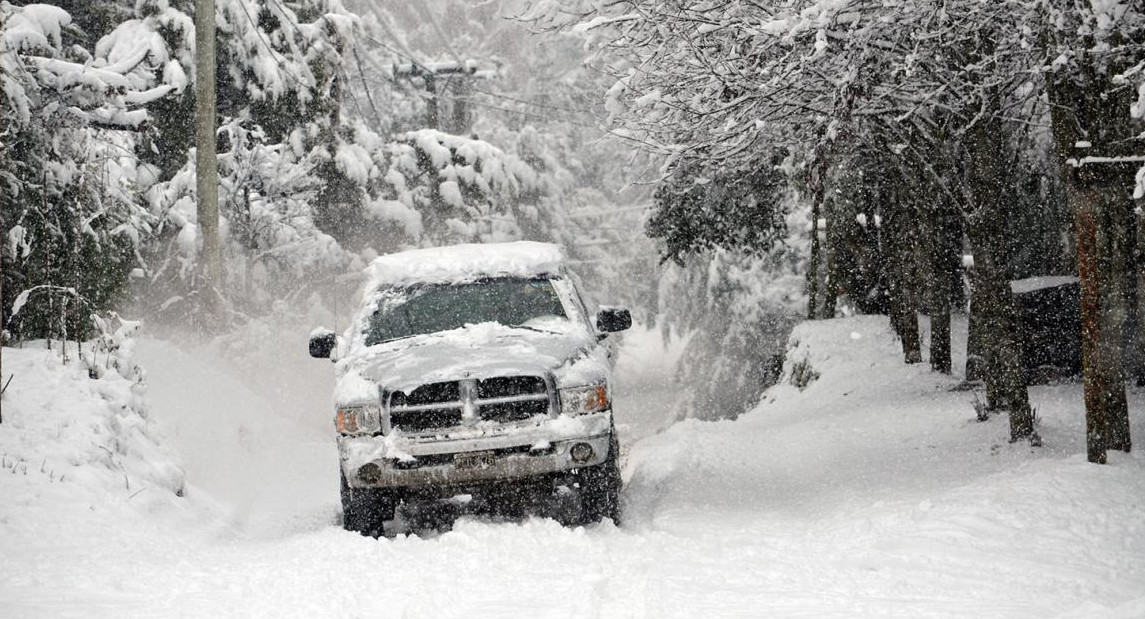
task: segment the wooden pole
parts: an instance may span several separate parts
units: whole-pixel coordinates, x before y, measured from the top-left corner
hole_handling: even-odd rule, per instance
[[[216,63],[215,0],[196,0],[195,11],[196,53],[196,76],[195,85],[196,107],[196,135],[197,153],[196,166],[197,212],[202,242],[199,267],[204,287],[204,308],[216,319],[221,318],[221,255],[219,231],[218,178],[216,143]]]

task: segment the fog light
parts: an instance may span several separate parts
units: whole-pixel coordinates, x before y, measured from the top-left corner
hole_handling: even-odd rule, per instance
[[[364,465],[358,469],[357,476],[363,483],[372,484],[376,483],[380,480],[381,474],[381,469],[377,464],[372,462]]]
[[[594,452],[592,446],[586,443],[576,443],[570,450],[570,455],[573,460],[578,463],[586,462],[592,458]]]

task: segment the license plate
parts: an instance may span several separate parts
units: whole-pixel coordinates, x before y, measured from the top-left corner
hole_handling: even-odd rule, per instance
[[[494,461],[494,452],[490,451],[479,452],[459,453],[454,456],[454,466],[459,469],[466,469],[481,468],[491,466]]]

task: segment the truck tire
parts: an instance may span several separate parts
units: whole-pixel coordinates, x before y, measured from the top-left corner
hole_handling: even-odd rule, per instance
[[[341,477],[341,500],[343,511],[343,528],[349,531],[355,531],[362,535],[376,538],[385,534],[384,523],[393,519],[398,501],[396,496],[390,491],[372,488],[350,488],[343,473]]]
[[[619,449],[615,430],[610,439],[609,454],[605,461],[599,465],[581,470],[579,482],[581,494],[581,523],[586,524],[596,523],[606,518],[610,518],[616,526],[621,524],[619,496],[621,481],[619,466]]]

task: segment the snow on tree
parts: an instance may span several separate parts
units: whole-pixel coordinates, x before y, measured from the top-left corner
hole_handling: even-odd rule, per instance
[[[453,135],[430,129],[411,131],[387,140],[360,123],[354,123],[338,147],[334,160],[341,172],[353,181],[364,208],[357,216],[362,223],[359,242],[380,251],[389,251],[402,246],[507,240],[523,238],[547,238],[547,226],[541,225],[545,216],[539,202],[548,189],[546,185],[547,171],[533,167],[518,157],[482,140]]]
[[[336,0],[290,3],[225,0],[216,4],[218,67],[220,202],[227,241],[227,297],[246,312],[284,294],[284,287],[345,263],[346,258],[335,240],[321,225],[321,214],[343,196],[336,188],[347,183],[332,160],[339,124],[341,53],[358,22]],[[148,105],[156,119],[140,137],[136,152],[153,170],[153,180],[147,184],[146,206],[159,221],[149,242],[140,290],[148,290],[146,310],[194,317],[184,299],[197,285],[192,275],[199,253],[194,188],[186,182],[194,177],[192,116],[195,102],[187,85],[195,79],[193,56],[195,34],[191,18],[168,0],[145,0],[136,7],[137,18],[122,23],[96,45],[101,55],[113,63],[134,59],[133,77],[152,90]]]
[[[0,7],[3,26],[0,32],[0,105],[5,133],[0,148],[0,201],[3,205],[3,250],[5,265],[3,328],[20,337],[81,337],[91,328],[87,317],[93,310],[106,307],[120,294],[137,262],[142,237],[149,232],[154,219],[138,205],[135,181],[141,171],[131,155],[132,134],[147,118],[147,111],[138,107],[150,96],[132,76],[130,63],[106,63],[76,42],[82,34],[72,24],[69,13],[57,7],[35,4],[17,8],[5,2]],[[16,297],[32,290],[19,316],[13,316]]]
[[[661,282],[658,297],[665,328],[677,330],[688,341],[677,373],[689,392],[675,413],[679,416],[705,419],[734,418],[756,405],[763,390],[779,379],[787,338],[806,304],[805,275],[809,256],[809,234],[798,223],[807,218],[807,206],[789,189],[780,199],[790,233],[784,242],[770,245],[766,248],[742,246],[734,250],[716,249],[691,255],[686,266],[671,264]]]
[[[660,185],[654,197],[657,210],[648,223],[648,234],[665,242],[664,258],[682,265],[686,257],[711,251],[717,248],[736,250],[751,255],[765,254],[786,236],[786,199],[789,187],[787,175],[783,171],[786,153],[781,152],[768,156],[764,152],[748,169],[709,167],[695,163],[681,166]]]
[[[149,121],[137,134],[135,152],[142,162],[155,168],[156,180],[167,180],[186,162],[186,151],[193,146],[193,123],[188,122],[194,115],[194,97],[190,85],[194,70],[194,28],[192,18],[163,0],[147,0],[140,3],[132,19],[125,20],[112,29],[95,44],[95,53],[101,62],[110,65],[120,64],[128,68],[129,76],[141,91],[149,93],[144,103],[150,113]]]
[[[761,148],[779,145],[805,155],[803,184],[814,227],[822,217],[827,173],[842,144],[871,142],[888,146],[888,164],[903,154],[903,164],[916,169],[961,207],[980,265],[979,280],[992,302],[978,305],[992,316],[988,375],[1000,386],[999,407],[1010,411],[1014,439],[1033,435],[1032,420],[1019,367],[1004,245],[1007,115],[1038,95],[1031,50],[1038,44],[1037,29],[1024,22],[1031,7],[1025,3],[935,2],[882,4],[858,0],[842,2],[811,0],[773,5],[703,2],[681,7],[650,0],[608,3],[572,2],[535,2],[523,17],[543,27],[582,31],[596,47],[598,65],[617,79],[606,97],[615,129],[647,144],[649,149],[665,154],[667,172],[696,160],[705,165],[745,170]],[[896,314],[910,319],[897,321],[908,360],[918,360],[915,294],[891,295]],[[810,290],[815,301],[818,263],[816,235],[812,239]],[[905,192],[901,216],[887,221],[909,219],[917,208]],[[903,257],[888,264],[911,266],[913,261]],[[890,240],[898,248],[909,239]]]
[[[274,301],[309,292],[304,284],[344,268],[350,259],[332,237],[315,226],[313,204],[323,187],[313,173],[320,156],[298,157],[288,145],[268,143],[261,131],[234,120],[220,129],[231,149],[219,153],[221,214],[226,268],[225,295],[245,311],[266,310]],[[146,284],[156,294],[153,298],[164,312],[190,312],[190,306],[179,303],[197,264],[199,243],[195,202],[195,167],[192,159],[170,180],[153,185],[146,194],[151,211],[158,219]]]

